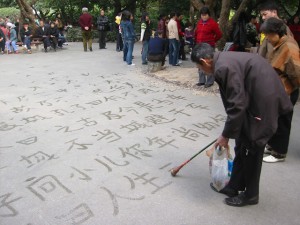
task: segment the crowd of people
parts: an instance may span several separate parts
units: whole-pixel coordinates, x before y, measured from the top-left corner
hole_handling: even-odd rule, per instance
[[[15,23],[8,17],[4,18],[0,18],[0,46],[1,54],[4,54],[6,49],[7,54],[18,54],[20,46],[29,54],[32,54],[31,48],[31,44],[34,37],[39,39],[44,45],[44,51],[47,52],[51,47],[55,52],[57,48],[61,48],[66,41],[64,34],[64,25],[63,27],[59,14],[58,17],[53,21],[36,20],[37,29],[33,33],[33,29],[29,26],[29,22],[26,20],[22,23],[22,27],[19,26],[19,19],[17,19]]]

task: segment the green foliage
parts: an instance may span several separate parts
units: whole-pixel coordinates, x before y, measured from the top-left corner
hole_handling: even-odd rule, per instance
[[[8,17],[14,20],[18,17],[20,16],[20,10],[16,8],[12,7],[7,7],[5,8],[0,8],[0,17],[3,17],[10,16]]]
[[[0,8],[15,7],[17,7],[17,5],[16,1],[8,0],[0,0]]]

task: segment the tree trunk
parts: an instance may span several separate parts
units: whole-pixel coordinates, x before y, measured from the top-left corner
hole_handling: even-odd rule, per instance
[[[198,0],[190,0],[191,5],[197,10],[199,11],[204,5],[203,3]]]
[[[36,1],[37,0],[30,2],[32,3],[27,3],[26,0],[16,0],[17,3],[19,7],[21,12],[22,20],[23,22],[26,19],[28,19],[31,27],[34,29],[36,28],[35,19],[35,15],[33,14],[33,10],[31,6],[29,5],[33,5]]]
[[[233,23],[236,22],[241,12],[244,11],[251,0],[243,0],[240,5],[236,12],[231,21],[229,21],[230,7],[230,0],[222,0],[222,8],[220,17],[219,22],[219,26],[223,34],[221,39],[218,43],[218,48],[222,50],[233,28]]]
[[[118,13],[120,13],[122,9],[121,0],[114,0],[114,13],[115,17]]]
[[[227,26],[229,21],[230,9],[230,0],[222,0],[222,7],[219,20],[219,26],[222,32],[222,37],[220,41],[218,43],[218,48],[221,49],[223,48],[226,42],[228,35],[229,37],[229,31],[228,33]]]

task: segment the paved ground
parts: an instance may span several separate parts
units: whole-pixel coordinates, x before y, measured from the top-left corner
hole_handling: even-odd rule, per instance
[[[169,170],[181,163],[218,136],[222,129],[225,116],[222,104],[218,96],[201,96],[200,92],[172,85],[145,75],[145,67],[141,67],[140,52],[141,46],[136,44],[134,52],[136,67],[129,67],[122,62],[120,53],[114,51],[115,45],[109,43],[107,50],[98,50],[94,44],[95,52],[83,53],[80,44],[70,44],[66,49],[56,52],[0,56],[0,201],[0,225],[50,225],[87,224],[91,225],[106,224],[186,225],[209,224],[279,224],[299,224],[300,193],[299,188],[300,154],[299,150],[300,116],[300,107],[296,105],[289,154],[286,162],[277,164],[263,164],[260,203],[256,206],[237,208],[226,206],[223,202],[224,196],[213,192],[209,187],[210,180],[207,157],[203,153],[179,172],[176,178],[171,177]],[[166,72],[171,71],[177,72],[172,68],[167,68]]]

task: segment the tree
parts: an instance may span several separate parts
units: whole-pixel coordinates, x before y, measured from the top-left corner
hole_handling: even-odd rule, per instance
[[[38,0],[31,0],[31,2],[26,2],[26,0],[16,0],[17,3],[20,9],[22,20],[27,19],[29,20],[30,25],[34,28],[36,27],[35,22],[35,16],[32,9],[31,5],[36,4],[34,3]]]

